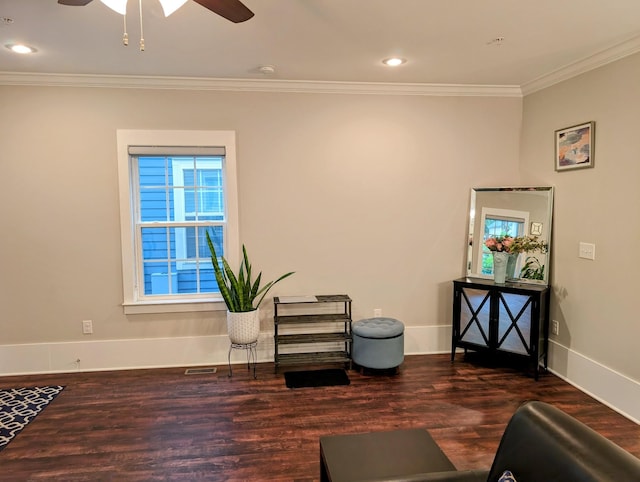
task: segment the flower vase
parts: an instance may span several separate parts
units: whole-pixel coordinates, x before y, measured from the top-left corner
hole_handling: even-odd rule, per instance
[[[516,266],[519,254],[517,253],[510,253],[508,257],[507,263],[506,274],[506,279],[514,279],[516,278],[515,273]]]
[[[506,279],[507,265],[508,263],[509,253],[501,251],[493,251],[493,268],[494,282],[497,284],[504,284]]]

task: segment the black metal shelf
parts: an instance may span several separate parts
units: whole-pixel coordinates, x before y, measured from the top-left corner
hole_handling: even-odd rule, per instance
[[[351,364],[351,343],[352,339],[351,330],[351,300],[348,295],[318,295],[313,297],[288,298],[274,297],[274,335],[275,349],[274,358],[276,371],[280,365],[340,363]],[[343,347],[335,350],[319,351],[305,351],[304,348],[314,348],[312,344],[332,343]],[[288,346],[289,352],[281,353],[280,346]],[[328,308],[334,312],[326,312]],[[294,347],[290,345],[300,345],[300,347]]]
[[[307,314],[305,315],[280,315],[275,317],[274,320],[279,324],[293,324],[316,323],[346,322],[350,321],[350,315],[346,314]]]
[[[337,332],[333,333],[323,333],[301,334],[294,334],[278,335],[278,341],[280,345],[290,344],[319,343],[342,342],[346,340],[351,340],[351,336],[347,336],[342,332]]]
[[[350,363],[351,359],[350,353],[343,351],[326,351],[328,352],[290,353],[279,354],[279,363],[282,365],[303,365],[314,364],[337,363]]]

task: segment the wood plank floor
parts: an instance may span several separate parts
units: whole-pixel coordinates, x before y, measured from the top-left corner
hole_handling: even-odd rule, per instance
[[[275,374],[273,364],[258,364],[258,380],[254,380],[243,366],[235,366],[233,379],[228,379],[226,367],[220,367],[215,375],[184,375],[184,369],[166,369],[0,377],[0,389],[51,384],[67,385],[64,391],[0,453],[0,480],[59,480],[70,481],[93,480],[135,481],[160,480],[193,481],[314,481],[319,479],[319,437],[323,435],[415,428],[427,429],[458,469],[488,469],[507,421],[522,401],[537,399],[553,403],[640,458],[640,427],[550,373],[542,374],[538,382],[516,369],[488,365],[479,359],[459,357],[452,365],[448,355],[407,356],[398,376],[363,374],[350,370],[351,386],[287,390],[282,373]]]

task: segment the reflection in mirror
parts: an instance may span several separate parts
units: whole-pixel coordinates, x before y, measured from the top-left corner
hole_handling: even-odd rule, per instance
[[[471,192],[469,224],[469,236],[467,258],[467,276],[493,279],[493,256],[484,243],[489,238],[508,236],[515,238],[531,237],[540,243],[544,243],[546,249],[536,249],[514,254],[510,257],[507,280],[543,284],[548,284],[553,198],[553,187],[500,187],[498,188],[473,188]]]

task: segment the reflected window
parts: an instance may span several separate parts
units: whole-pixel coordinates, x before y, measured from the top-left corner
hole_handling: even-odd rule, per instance
[[[493,257],[490,250],[485,246],[484,241],[489,238],[494,237],[508,236],[515,237],[526,235],[526,226],[528,225],[529,213],[520,211],[489,208],[483,208],[482,213],[482,243],[480,247],[479,266],[478,272],[487,275],[493,275]]]
[[[499,218],[487,217],[485,221],[485,229],[483,238],[483,242],[487,239],[492,237],[507,236],[516,237],[524,235],[524,220],[507,219]],[[483,243],[482,262],[482,274],[493,275],[493,261],[491,252]]]

